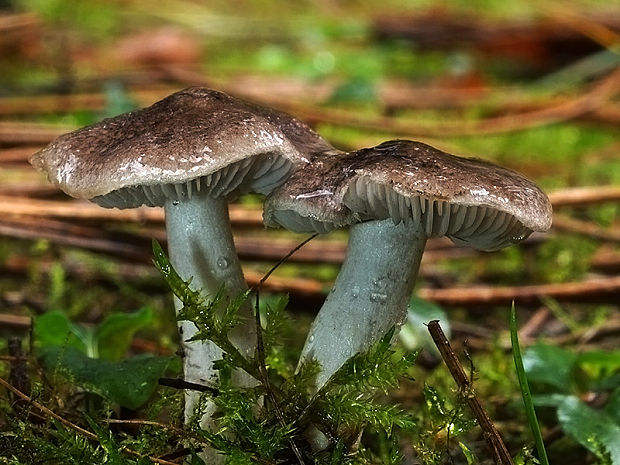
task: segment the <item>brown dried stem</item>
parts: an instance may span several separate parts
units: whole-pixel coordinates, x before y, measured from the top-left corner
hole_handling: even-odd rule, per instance
[[[494,458],[496,464],[505,465],[512,465],[513,461],[498,431],[483,407],[479,399],[476,397],[472,383],[466,374],[455,353],[441,328],[438,320],[434,320],[428,323],[428,329],[440,353],[459,389],[461,395],[467,403],[483,432],[483,436]]]

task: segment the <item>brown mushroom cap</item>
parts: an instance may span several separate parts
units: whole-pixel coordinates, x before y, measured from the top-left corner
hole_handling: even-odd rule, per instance
[[[447,236],[459,245],[467,245],[484,250],[494,250],[519,241],[535,231],[545,231],[551,226],[551,206],[547,197],[536,185],[520,174],[482,160],[456,157],[419,142],[395,140],[339,157],[329,158],[323,161],[323,166],[308,166],[297,172],[285,183],[271,194],[266,203],[265,223],[269,226],[279,224],[297,231],[324,231],[355,222],[390,218],[396,223],[413,221],[424,224],[427,236]]]
[[[133,207],[143,204],[160,205],[171,195],[185,196],[204,189],[211,189],[211,195],[219,196],[238,191],[253,189],[264,193],[269,191],[289,175],[293,165],[306,164],[313,154],[333,150],[331,146],[305,124],[284,113],[244,102],[214,90],[196,87],[175,93],[148,107],[99,122],[60,137],[30,159],[35,167],[48,173],[49,180],[70,195],[79,198],[93,199],[104,206]],[[259,180],[266,173],[274,174],[266,179]]]

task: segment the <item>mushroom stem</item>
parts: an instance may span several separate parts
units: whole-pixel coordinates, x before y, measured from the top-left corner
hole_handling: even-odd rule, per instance
[[[227,201],[222,198],[215,199],[205,195],[196,195],[181,201],[167,200],[164,206],[170,259],[178,274],[185,280],[192,278],[191,287],[196,290],[201,290],[206,295],[214,295],[224,285],[228,297],[235,297],[248,289],[235,248],[229,220]],[[204,383],[214,382],[218,374],[213,368],[213,362],[222,358],[222,351],[213,343],[209,341],[185,342],[196,333],[196,328],[191,321],[180,321],[179,328],[184,359],[184,379],[189,382]],[[244,305],[241,309],[242,322],[228,335],[230,340],[240,351],[243,355],[252,356],[256,346],[256,333],[250,305]],[[187,390],[185,398],[185,419],[191,418],[201,393]],[[236,381],[240,384],[251,383],[252,378],[247,375],[239,373]],[[201,422],[206,426],[213,409],[211,404]],[[175,297],[175,307],[178,313],[183,304]]]
[[[335,282],[324,304],[312,325],[300,359],[300,365],[305,361],[314,359],[321,364],[322,370],[317,376],[315,388],[317,392],[341,366],[355,354],[366,350],[377,341],[394,325],[398,328],[405,320],[407,307],[417,274],[427,238],[423,227],[410,221],[396,225],[389,219],[355,224],[350,229],[347,255]]]

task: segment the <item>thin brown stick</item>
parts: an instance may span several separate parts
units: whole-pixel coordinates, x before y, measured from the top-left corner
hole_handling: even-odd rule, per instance
[[[57,420],[65,426],[86,437],[94,441],[99,442],[99,438],[93,433],[75,424],[54,412],[22,392],[0,377],[0,385],[12,392],[16,396],[23,400],[40,411],[44,414]],[[138,452],[128,448],[121,448],[122,452],[138,457],[147,457],[151,462],[163,465],[178,465],[176,463],[150,456],[146,456]]]
[[[112,424],[118,424],[150,426],[156,426],[170,431],[182,438],[190,437],[199,444],[210,446],[210,444],[204,440],[204,438],[190,431],[171,425],[155,421],[138,419],[125,420],[123,419],[107,419],[106,422]],[[263,465],[273,465],[273,463],[271,462],[257,457],[256,459]]]
[[[0,17],[0,33],[9,33],[28,28],[39,25],[42,21],[36,15],[31,13],[19,14],[5,14]]]
[[[31,115],[50,113],[67,113],[82,110],[101,111],[106,106],[106,96],[102,93],[76,93],[69,95],[40,95],[35,97],[29,96],[5,97],[0,99],[0,116]],[[144,90],[134,89],[131,93],[131,98],[135,100],[141,105],[149,105],[179,89],[172,86],[154,86],[150,89]],[[37,129],[42,126],[35,126],[23,125],[24,128],[31,127]]]
[[[615,276],[586,280],[588,281],[522,286],[493,287],[479,286],[464,288],[430,289],[419,289],[419,297],[445,305],[462,306],[487,305],[506,305],[514,301],[521,304],[536,304],[541,302],[541,297],[550,297],[561,301],[584,302],[617,302],[620,295],[620,277]]]
[[[30,123],[29,124],[13,122],[0,122],[0,144],[23,145],[46,144],[60,135],[75,129],[74,127],[58,126]]]
[[[441,328],[438,320],[434,320],[428,323],[428,329],[438,349],[452,376],[459,388],[461,395],[468,404],[479,424],[483,432],[483,436],[493,456],[496,463],[502,465],[512,465],[513,461],[498,431],[483,407],[479,399],[476,397],[472,383],[466,374],[455,353]]]
[[[578,10],[565,6],[560,3],[554,3],[547,5],[541,5],[542,10],[553,20],[557,21],[562,30],[568,27],[606,48],[612,48],[620,44],[620,35],[610,26],[603,23],[602,18],[596,18],[589,15],[581,14]]]
[[[603,272],[612,273],[620,273],[620,251],[618,251],[610,244],[607,245],[600,248],[598,250],[592,257],[590,263],[591,267]]]
[[[591,238],[614,243],[620,243],[620,230],[609,229],[605,229],[591,222],[576,219],[563,215],[555,214],[553,220],[553,229],[560,231],[587,236]]]
[[[164,213],[162,208],[141,207],[133,209],[112,209],[102,208],[93,203],[82,200],[74,200],[60,201],[10,197],[6,195],[0,195],[0,216],[12,215],[74,219],[94,221],[104,221],[150,223],[164,224]],[[243,206],[233,203],[229,208],[230,222],[235,226],[262,226],[262,208]]]
[[[302,119],[311,123],[325,123],[362,129],[387,132],[401,136],[420,137],[471,136],[524,130],[572,119],[596,109],[617,93],[620,89],[620,67],[583,95],[558,105],[517,114],[504,115],[475,121],[453,121],[425,123],[397,120],[387,117],[363,118],[356,114],[346,110],[324,109],[318,110],[312,109],[294,110],[294,114]]]
[[[5,183],[3,181],[0,185],[0,196],[15,197],[37,198],[40,197],[48,199],[54,196],[58,196],[62,195],[58,189],[51,185],[46,185],[38,183],[28,182],[24,182],[20,183],[14,181]]]
[[[204,445],[210,445],[204,441],[204,438],[185,429],[177,427],[176,426],[159,422],[150,420],[136,419],[113,419],[109,418],[102,421],[111,424],[122,424],[133,425],[152,426],[156,426],[161,428],[166,429],[176,434],[180,437],[184,437],[189,435],[200,443]]]
[[[17,329],[25,331],[29,330],[31,325],[31,318],[27,316],[17,315],[4,313],[0,313],[0,328],[8,328],[13,330]]]
[[[519,339],[525,344],[527,340],[530,340],[536,337],[536,336],[544,326],[550,315],[550,310],[546,306],[542,306],[532,314],[526,323],[522,325],[518,332]]]
[[[593,204],[598,204],[606,202],[616,202],[620,201],[620,186],[612,185],[607,186],[590,186],[586,187],[570,188],[556,191],[549,194],[549,198],[554,208],[574,206],[583,206]]]
[[[128,260],[140,261],[144,262],[148,260],[147,249],[140,247],[135,244],[109,233],[99,230],[100,238],[91,234],[98,230],[96,228],[76,227],[71,224],[72,228],[65,227],[49,220],[45,221],[40,219],[34,224],[27,224],[23,222],[0,220],[0,235],[25,239],[45,239],[63,245],[101,252]]]
[[[36,145],[32,146],[28,146],[6,149],[0,149],[0,162],[4,165],[10,163],[17,163],[19,164],[26,163],[30,157],[32,155],[39,150],[41,146]]]
[[[219,395],[219,391],[215,388],[205,385],[186,381],[181,378],[167,378],[163,377],[158,379],[158,385],[170,387],[175,389],[194,390],[200,392],[209,392],[213,396]]]
[[[465,136],[516,131],[572,119],[586,113],[594,111],[603,105],[620,90],[620,67],[586,91],[577,97],[526,112],[509,114],[476,121],[458,121],[423,123],[416,121],[401,121],[388,117],[374,117],[362,118],[356,113],[346,110],[323,108],[319,109],[313,106],[289,104],[276,105],[309,123],[325,123],[396,134],[401,136],[426,137]],[[202,78],[199,74],[194,80],[197,85]]]
[[[495,287],[491,286],[479,286],[464,288],[420,288],[419,293],[420,297],[445,305],[462,306],[469,307],[479,305],[508,305],[514,298],[519,304],[534,305],[540,303],[541,296],[548,296],[560,301],[569,302],[616,302],[620,295],[620,277],[612,276],[576,282],[522,286]],[[29,236],[16,234],[15,231],[5,231],[0,220],[0,234],[4,233],[16,237],[27,237],[34,238],[45,237],[65,244],[69,242],[74,246],[95,245],[104,245],[104,249],[96,248],[91,249],[101,252],[111,253],[122,258],[135,257],[131,261],[142,263],[149,263],[151,256],[145,252],[146,248],[135,246],[129,249],[120,242],[118,248],[113,241],[106,241],[101,238],[91,240],[87,238],[74,243],[68,232],[53,231],[48,235],[41,224],[25,227],[17,233],[29,233]],[[288,292],[297,296],[314,297],[322,296],[331,283],[302,278],[286,278],[273,276],[264,284],[264,288],[276,292]],[[264,274],[251,270],[243,270],[249,286],[258,286]],[[616,261],[599,260],[592,263],[612,269],[618,266]],[[38,232],[33,229],[39,227]]]
[[[23,400],[27,401],[31,405],[46,415],[55,419],[67,427],[92,440],[98,441],[98,437],[93,433],[78,426],[54,412],[22,392],[0,377],[0,385],[12,392],[16,396]]]

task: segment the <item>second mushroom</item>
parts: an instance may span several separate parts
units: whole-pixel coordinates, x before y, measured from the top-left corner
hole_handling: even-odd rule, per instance
[[[446,236],[459,245],[490,251],[521,241],[535,231],[546,231],[551,225],[551,207],[547,196],[533,183],[518,173],[481,160],[456,157],[419,142],[395,140],[340,157],[320,160],[296,172],[267,198],[265,209],[265,223],[269,226],[281,226],[296,232],[326,232],[339,227],[350,226],[347,256],[328,296],[313,324],[303,349],[300,364],[311,359],[318,361],[322,369],[316,380],[316,391],[352,356],[367,349],[393,326],[399,327],[403,322],[427,239],[431,237]]]

